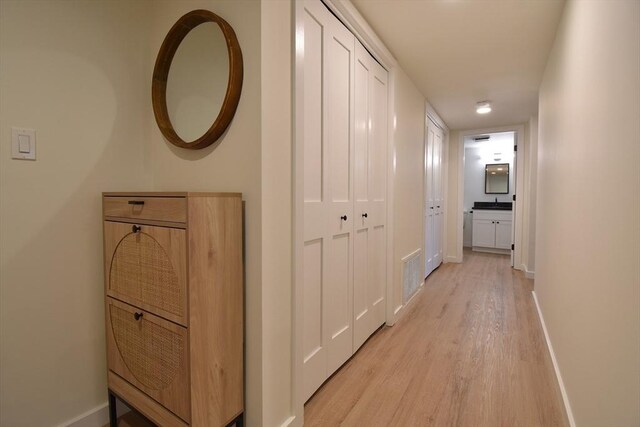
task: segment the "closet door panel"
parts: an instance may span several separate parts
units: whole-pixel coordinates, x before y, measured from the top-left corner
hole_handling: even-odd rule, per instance
[[[369,272],[370,266],[368,249],[370,242],[368,228],[363,228],[355,231],[354,254],[354,331],[353,351],[355,352],[366,340],[370,334],[372,322],[370,308],[368,303],[369,299],[368,291],[370,276]]]
[[[388,123],[387,106],[388,94],[387,79],[387,72],[371,57],[372,71],[370,78],[370,90],[371,94],[370,111],[370,121],[369,168],[370,186],[369,221],[370,231],[369,258],[370,262],[368,288],[369,307],[372,312],[372,323],[369,335],[375,331],[385,320],[386,248],[386,192]]]
[[[350,268],[351,232],[339,235],[333,236],[329,243],[327,266],[327,277],[323,291],[323,313],[324,327],[327,339],[328,376],[330,375],[346,361],[352,354],[352,341],[353,333],[351,327],[352,323],[351,274]]]
[[[443,214],[444,208],[443,203],[443,182],[442,169],[443,134],[441,128],[436,128],[434,134],[434,155],[433,159],[434,187],[435,217],[434,225],[435,229],[433,234],[435,240],[434,244],[433,263],[433,268],[437,267],[442,261],[442,256]]]
[[[425,151],[425,178],[424,182],[425,200],[425,226],[424,235],[425,245],[424,251],[425,269],[425,276],[427,276],[432,272],[433,268],[434,238],[433,238],[435,214],[435,207],[433,189],[433,149],[435,136],[433,128],[430,122],[427,127],[427,137]]]
[[[371,315],[369,308],[368,282],[370,278],[369,269],[369,230],[370,176],[369,161],[370,163],[369,112],[370,95],[369,78],[371,64],[367,53],[358,41],[356,42],[355,55],[354,102],[354,186],[355,190],[354,229],[355,234],[354,245],[354,329],[353,348],[354,352],[358,349],[370,334],[372,322]]]
[[[326,40],[326,48],[324,60],[324,112],[327,122],[327,129],[325,133],[328,161],[324,171],[328,179],[328,198],[329,210],[326,220],[328,233],[326,237],[327,243],[325,277],[323,291],[323,312],[324,338],[327,348],[328,376],[332,373],[352,355],[353,331],[353,263],[353,177],[353,119],[354,37],[338,20],[331,16],[327,25],[330,29],[329,36]]]
[[[311,1],[306,3],[305,12],[304,109],[304,150],[303,195],[304,199],[303,292],[303,390],[304,400],[308,399],[328,376],[326,343],[324,335],[322,297],[326,266],[327,236],[326,220],[327,210],[327,178],[324,172],[327,147],[323,139],[326,126],[325,115],[323,111],[323,61],[327,29],[325,24],[328,17],[326,9],[317,2]]]
[[[372,333],[385,322],[385,307],[386,285],[386,228],[383,226],[376,226],[372,228],[370,240],[371,241],[370,260],[369,296],[373,322]]]

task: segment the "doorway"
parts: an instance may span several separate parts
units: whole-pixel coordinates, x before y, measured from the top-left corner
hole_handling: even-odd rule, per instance
[[[518,199],[518,194],[523,194],[523,147],[517,148],[524,142],[524,126],[500,127],[460,132],[458,146],[457,262],[463,262],[464,250],[469,250],[509,255],[511,267],[521,269],[521,248],[519,244],[522,240],[522,200]]]
[[[513,266],[513,199],[515,192],[515,132],[500,132],[466,136],[464,140],[464,172],[463,225],[463,248],[475,251],[509,255]]]

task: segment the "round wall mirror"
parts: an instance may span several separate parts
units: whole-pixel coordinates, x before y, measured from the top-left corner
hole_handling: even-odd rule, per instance
[[[161,47],[155,64],[152,87],[152,97],[154,113],[158,126],[167,140],[176,146],[189,149],[200,149],[211,145],[225,132],[235,113],[239,100],[242,86],[243,74],[242,54],[234,31],[226,21],[214,13],[204,10],[195,10],[181,17],[169,31]]]

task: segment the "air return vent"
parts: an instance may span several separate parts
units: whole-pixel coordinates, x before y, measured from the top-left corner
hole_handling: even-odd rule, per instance
[[[490,135],[483,135],[481,136],[473,137],[473,140],[476,141],[486,141],[490,139]]]
[[[402,258],[402,272],[403,294],[403,302],[406,303],[416,292],[423,281],[421,270],[421,266],[420,259],[421,249],[417,249],[416,251]]]

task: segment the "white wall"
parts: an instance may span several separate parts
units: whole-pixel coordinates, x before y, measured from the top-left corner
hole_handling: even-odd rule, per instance
[[[527,184],[524,189],[524,209],[527,214],[523,216],[523,241],[528,243],[523,246],[522,263],[527,274],[527,277],[532,278],[535,272],[535,248],[537,189],[538,127],[538,115],[531,117],[526,129],[529,143],[526,157],[525,158],[525,177]]]
[[[192,10],[201,8],[213,11],[225,19],[234,28],[243,54],[244,76],[241,96],[236,113],[228,129],[219,142],[201,150],[183,150],[166,142],[159,130],[152,115],[148,117],[147,126],[151,129],[149,143],[152,156],[153,189],[157,191],[242,191],[245,204],[245,356],[245,394],[248,425],[260,425],[262,417],[262,288],[261,284],[262,266],[261,259],[262,255],[261,138],[261,3],[249,0],[231,2],[223,0],[155,0],[150,10],[153,22],[147,54],[147,73],[151,76],[156,55],[167,32],[180,16]],[[147,95],[151,107],[150,83]]]
[[[246,425],[280,426],[293,414],[292,371],[292,167],[292,87],[291,83],[293,54],[293,4],[287,0],[262,0],[262,17],[261,21],[262,41],[262,151],[262,301],[262,401],[263,413],[262,422]]]
[[[513,149],[514,143],[514,132],[508,132],[506,133],[490,134],[491,138],[489,141],[474,141],[472,137],[465,137],[464,195],[464,210],[468,211],[472,209],[474,202],[478,201],[487,202],[493,202],[497,196],[498,202],[511,202],[514,191],[514,177],[515,175]],[[508,194],[485,194],[485,164],[509,163],[509,190]],[[502,153],[500,160],[495,161],[494,153]]]
[[[397,66],[394,85],[395,91],[394,97],[395,107],[394,152],[395,156],[393,160],[396,172],[394,186],[394,243],[393,306],[395,310],[402,305],[403,301],[401,277],[401,259],[417,249],[423,249],[423,196],[424,145],[425,135],[426,101],[424,97],[403,71]]]
[[[144,35],[148,30],[146,18],[150,5],[147,1],[4,1],[0,2],[0,334],[2,342],[0,350],[0,425],[16,427],[56,425],[106,403],[106,390],[101,201],[101,192],[111,190],[143,190],[151,187],[150,160],[147,146],[151,75],[146,57],[149,46]],[[37,158],[35,162],[11,160],[11,126],[34,128],[37,132]]]
[[[536,249],[536,277],[535,288],[577,426],[639,426],[640,421],[640,166],[640,3],[634,0],[613,1],[568,1],[547,65],[540,90],[539,114]]]

